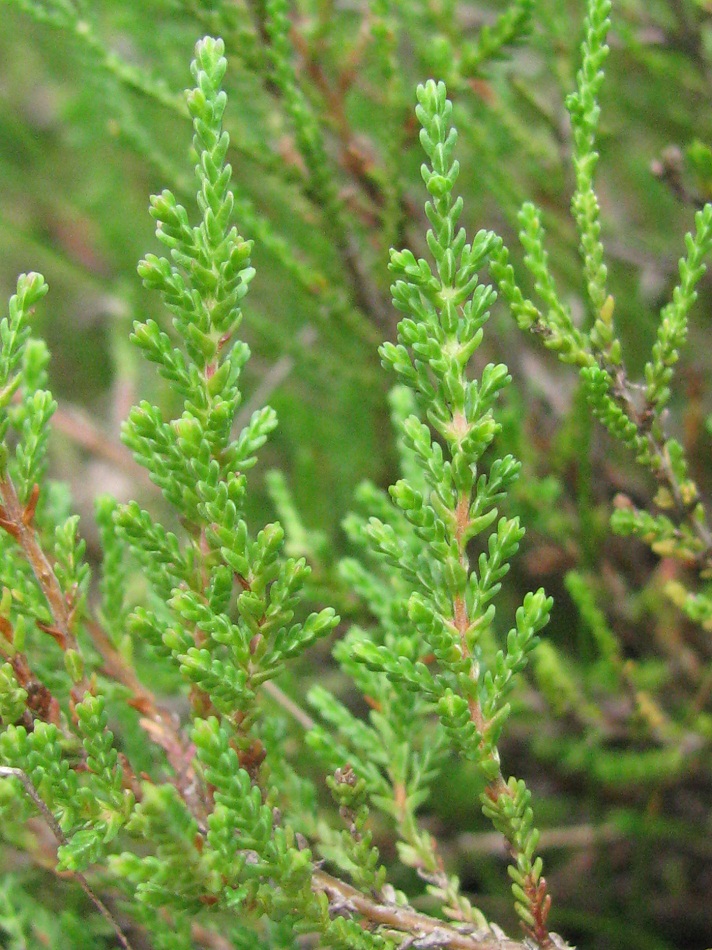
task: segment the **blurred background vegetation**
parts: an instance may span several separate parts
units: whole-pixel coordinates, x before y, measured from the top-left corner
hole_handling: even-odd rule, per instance
[[[264,0],[2,0],[0,8],[0,287],[7,298],[20,271],[41,270],[52,290],[36,321],[51,350],[50,385],[59,402],[52,447],[53,475],[70,483],[84,534],[99,557],[91,500],[101,491],[138,499],[164,517],[160,499],[119,443],[120,421],[137,398],[154,398],[170,410],[174,399],[127,344],[133,319],[167,319],[135,274],[138,258],[156,247],[147,196],[169,186],[189,208],[194,184],[185,173],[190,126],[182,94],[195,41],[206,32],[223,36],[229,61],[227,114],[239,230],[254,241],[255,277],[242,330],[253,351],[245,382],[247,411],[269,400],[281,422],[251,479],[254,523],[280,516],[291,526],[290,543],[315,566],[313,597],[338,608],[345,622],[369,623],[335,569],[350,548],[341,526],[364,479],[385,487],[396,479],[397,454],[377,344],[395,336],[396,314],[389,301],[388,248],[393,245],[425,254],[421,155],[413,113],[415,84],[429,77],[445,79],[455,106],[465,226],[499,231],[518,259],[516,212],[526,198],[542,207],[552,269],[573,312],[584,319],[583,280],[569,202],[574,187],[565,96],[574,86],[585,11],[581,2],[455,2],[451,0],[299,0],[291,5],[291,40],[300,99],[286,95],[274,72]],[[512,609],[530,587],[543,584],[556,601],[553,619],[519,703],[502,759],[532,787],[553,903],[552,926],[584,948],[706,949],[712,942],[712,649],[709,633],[684,618],[669,596],[686,565],[653,554],[638,541],[612,536],[608,521],[618,494],[649,506],[656,486],[592,421],[579,393],[576,374],[518,330],[504,308],[496,307],[479,359],[506,361],[515,380],[501,412],[504,448],[524,460],[524,471],[514,503],[529,530],[509,584]],[[654,339],[660,307],[669,297],[695,209],[712,196],[712,6],[705,0],[617,0],[602,100],[597,181],[616,322],[630,376],[640,373]],[[426,811],[448,862],[487,914],[510,926],[504,852],[475,805],[476,777],[457,765]],[[710,492],[712,281],[704,279],[670,413],[669,430],[683,441],[705,498]],[[4,947],[39,946],[52,925],[32,909],[39,878],[7,850],[8,873],[0,879],[0,941]],[[300,670],[299,694],[317,676],[348,700],[326,649],[317,649]],[[377,832],[384,855],[395,857],[386,825]],[[325,146],[323,155],[299,134],[306,128]],[[48,876],[40,881],[47,894],[67,890]],[[285,481],[264,478],[277,467]]]

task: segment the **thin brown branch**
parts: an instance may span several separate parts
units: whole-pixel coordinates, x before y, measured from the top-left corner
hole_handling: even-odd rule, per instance
[[[81,653],[74,631],[75,606],[71,595],[63,591],[54,570],[39,541],[33,522],[33,517],[37,493],[33,491],[30,501],[26,506],[21,503],[12,480],[7,476],[0,480],[0,524],[17,542],[33,572],[51,613],[52,625],[37,624],[55,639],[65,653],[70,650]],[[72,699],[77,702],[90,688],[90,683],[85,674],[72,686]]]
[[[27,520],[24,505],[20,502],[13,483],[10,478],[0,479],[0,495],[2,502],[4,527],[16,540],[31,567],[49,607],[55,624],[69,647],[76,649],[76,640],[73,633],[71,612],[52,566],[39,543],[34,527]]]
[[[548,829],[541,832],[537,846],[537,852],[555,849],[584,849],[619,840],[625,836],[622,831],[610,824],[599,827],[587,824],[566,827]],[[470,855],[479,854],[489,854],[505,857],[509,856],[505,839],[499,832],[485,832],[481,833],[460,834],[457,838],[454,846],[458,852]]]
[[[191,934],[193,941],[208,950],[234,950],[234,945],[230,941],[204,926],[197,923],[191,923]]]
[[[313,729],[315,725],[315,720],[277,686],[273,682],[269,680],[262,684],[262,688],[287,712],[307,731]]]
[[[293,26],[290,36],[293,45],[303,58],[306,73],[320,93],[326,107],[325,112],[330,118],[340,144],[339,165],[356,178],[366,194],[381,197],[374,176],[369,173],[374,164],[370,157],[365,157],[360,143],[355,139],[346,115],[342,90],[333,91],[320,65],[312,56],[307,43],[297,28]],[[363,255],[357,243],[344,225],[340,224],[337,228],[334,236],[355,303],[375,323],[381,327],[387,326],[390,307],[387,300],[363,265]],[[320,205],[308,188],[305,195],[312,205]],[[280,91],[270,88],[270,92],[280,98]]]
[[[241,408],[233,423],[232,430],[235,438],[248,423],[254,411],[262,408],[266,403],[271,395],[289,376],[294,369],[295,359],[291,354],[285,354],[277,360],[263,377],[247,403]],[[297,335],[296,343],[305,350],[309,348],[317,341],[317,333],[313,326],[306,324]]]
[[[673,468],[666,446],[668,439],[662,428],[662,421],[656,418],[654,405],[647,401],[641,407],[636,397],[636,386],[629,381],[623,367],[616,368],[605,366],[614,381],[613,392],[620,406],[647,439],[650,452],[659,461],[655,472],[656,478],[670,490],[678,518],[687,524],[703,546],[697,557],[698,562],[703,569],[712,568],[712,530],[709,526],[707,512],[702,506],[702,518],[698,518],[698,507],[702,505],[701,495],[697,487],[691,480],[687,495],[684,495]]]
[[[457,927],[445,922],[420,913],[410,907],[392,903],[381,903],[368,898],[351,886],[318,869],[313,876],[313,889],[323,891],[334,908],[343,913],[351,913],[359,916],[373,924],[381,926],[404,936],[415,937],[415,941],[404,946],[437,948],[441,950],[524,950],[525,944],[507,938],[502,931],[495,927],[479,929]],[[552,945],[559,950],[565,950],[566,944],[556,935],[552,935]]]
[[[94,645],[101,656],[106,674],[130,690],[132,697],[129,704],[141,714],[140,725],[151,741],[163,749],[174,772],[176,786],[199,825],[203,828],[205,821],[205,805],[199,793],[199,786],[192,762],[194,751],[190,742],[182,735],[176,715],[159,705],[153,693],[140,682],[134,671],[111,642],[100,624],[90,618],[85,624]]]
[[[132,457],[130,451],[120,443],[109,436],[90,419],[87,415],[77,408],[69,405],[59,405],[52,418],[52,427],[61,432],[93,455],[104,460],[124,472],[132,478],[154,489],[157,487],[150,480],[146,471]]]

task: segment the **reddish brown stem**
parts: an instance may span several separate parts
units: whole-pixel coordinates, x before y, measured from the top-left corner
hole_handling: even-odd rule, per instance
[[[421,942],[417,945],[437,947],[443,950],[523,950],[523,944],[509,939],[498,930],[465,928],[455,927],[445,921],[435,919],[420,913],[407,906],[379,902],[365,896],[358,890],[321,870],[316,870],[313,876],[313,890],[326,893],[332,906],[343,912],[360,916],[371,923],[387,928],[404,936],[414,937]],[[403,946],[409,946],[404,940]]]
[[[80,653],[74,630],[75,609],[74,598],[63,591],[51,564],[40,544],[33,522],[33,516],[39,492],[37,486],[33,487],[27,506],[21,503],[12,480],[7,476],[0,480],[0,525],[16,540],[32,570],[47,603],[53,620],[53,624],[37,624],[57,641],[64,652],[71,650]],[[87,675],[83,675],[72,687],[71,694],[73,704],[80,701],[84,694],[92,690]]]
[[[129,704],[141,714],[140,725],[152,741],[165,751],[168,761],[174,772],[176,786],[194,817],[203,826],[205,818],[205,804],[199,794],[198,785],[192,763],[194,752],[192,745],[181,732],[179,723],[175,715],[159,705],[153,693],[144,686],[116,648],[112,644],[103,628],[93,619],[88,619],[87,628],[94,645],[102,657],[105,673],[131,691],[132,697]]]

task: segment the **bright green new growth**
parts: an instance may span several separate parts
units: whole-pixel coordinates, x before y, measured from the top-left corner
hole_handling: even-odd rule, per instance
[[[673,779],[686,771],[712,734],[703,701],[677,717],[655,698],[661,664],[630,659],[601,605],[599,578],[582,563],[564,579],[593,663],[582,671],[555,641],[538,642],[552,605],[541,588],[511,607],[501,587],[525,533],[514,511],[544,487],[555,504],[557,485],[519,486],[520,462],[500,449],[504,412],[495,410],[511,376],[502,362],[473,369],[496,293],[477,276],[486,266],[518,323],[580,372],[580,400],[659,482],[653,513],[619,496],[610,524],[696,571],[666,581],[666,595],[695,623],[712,628],[712,532],[681,443],[667,436],[663,411],[712,238],[712,204],[698,211],[671,302],[664,307],[642,386],[629,381],[615,328],[594,179],[602,66],[607,54],[610,0],[590,0],[576,91],[569,97],[575,182],[572,210],[582,257],[587,313],[581,322],[553,280],[541,212],[529,201],[519,211],[520,238],[539,304],[525,298],[501,237],[482,229],[469,241],[462,226],[453,108],[441,81],[417,89],[429,259],[391,250],[392,299],[401,316],[396,342],[381,346],[381,360],[397,381],[389,397],[402,477],[386,492],[365,481],[343,526],[354,553],[337,567],[348,610],[356,594],[368,611],[335,644],[333,655],[370,710],[366,719],[321,685],[308,692],[316,723],[274,681],[297,693],[290,675],[307,648],[333,631],[339,620],[332,608],[307,613],[322,592],[312,587],[306,561],[328,547],[323,535],[304,526],[282,474],[267,475],[268,490],[282,520],[253,533],[246,518],[247,472],[277,424],[271,408],[258,409],[241,432],[235,431],[249,349],[237,336],[250,280],[252,243],[239,235],[234,219],[273,251],[301,287],[322,281],[230,187],[223,42],[206,37],[197,46],[187,107],[193,122],[198,218],[167,190],[150,202],[166,257],[147,255],[138,268],[146,287],[158,290],[173,323],[135,322],[132,339],[181,404],[175,417],[145,401],[131,411],[122,438],[164,496],[164,524],[139,506],[101,497],[95,509],[103,556],[94,602],[84,544],[65,489],[44,480],[44,459],[54,400],[45,390],[47,349],[28,335],[31,310],[48,290],[40,274],[22,275],[0,330],[0,553],[4,588],[0,600],[0,812],[12,844],[37,856],[25,819],[42,818],[57,842],[59,869],[69,871],[98,909],[96,934],[130,948],[132,926],[156,949],[216,945],[297,950],[303,934],[333,948],[460,947],[466,950],[564,947],[546,923],[550,907],[529,790],[500,751],[529,666],[544,703],[571,726],[569,734],[546,728],[530,742],[535,753],[605,786]],[[260,61],[284,106],[304,168],[301,189],[319,206],[356,306],[368,295],[361,263],[352,253],[350,219],[321,124],[294,64],[293,29],[286,0],[268,0],[261,11],[265,49],[246,28],[244,61]],[[515,910],[527,940],[511,942],[462,891],[421,814],[457,754],[476,777],[481,811],[505,842]],[[456,53],[444,34],[438,49],[455,92],[530,28],[533,3],[518,0]],[[396,5],[380,0],[369,7],[387,86],[387,108],[398,101]],[[419,911],[389,881],[391,866],[377,846],[393,832],[399,861],[424,881],[433,916]],[[326,782],[339,816],[321,811],[310,765],[289,755],[295,739],[278,706],[306,729],[306,744],[329,769]],[[103,57],[72,6],[50,0],[45,19],[71,29]],[[403,196],[396,182],[378,211],[385,235],[399,234]],[[609,743],[610,722],[633,737],[625,750]],[[336,293],[327,301],[331,314],[347,315],[351,306]],[[628,700],[629,720],[610,720],[607,707]],[[384,165],[398,167],[400,134],[394,133]],[[591,429],[582,427],[580,465],[585,472]],[[107,907],[92,890],[106,887],[113,904]],[[40,20],[44,6],[19,2]]]
[[[540,213],[532,203],[524,203],[519,215],[521,242],[526,252],[524,263],[535,279],[535,289],[547,309],[542,311],[522,294],[509,261],[509,253],[499,239],[491,254],[490,270],[520,327],[539,334],[546,346],[558,352],[560,359],[580,366],[583,391],[592,412],[616,438],[634,453],[637,461],[652,472],[662,485],[655,499],[659,507],[673,512],[674,518],[637,511],[624,498],[610,520],[615,532],[635,535],[649,543],[656,553],[691,559],[707,569],[712,563],[712,532],[680,443],[666,435],[662,413],[670,398],[670,384],[680,348],[687,338],[687,315],[697,296],[695,288],[705,272],[704,258],[712,251],[712,204],[708,203],[695,215],[695,233],[686,235],[687,256],[679,261],[680,284],[673,291],[671,302],[662,308],[656,341],[645,367],[644,402],[639,398],[637,385],[628,380],[618,337],[614,328],[614,299],[606,290],[607,272],[601,238],[600,210],[593,183],[598,154],[595,149],[595,134],[600,112],[598,96],[603,79],[602,65],[609,50],[605,42],[610,23],[611,0],[590,0],[576,92],[566,98],[573,131],[576,190],[571,203],[579,237],[589,309],[585,328],[576,328],[566,305],[562,303],[549,268]]]
[[[367,798],[392,816],[399,830],[401,859],[423,872],[431,889],[458,918],[488,933],[487,922],[441,869],[434,842],[415,820],[449,744],[479,764],[486,778],[483,809],[510,842],[516,906],[530,935],[545,945],[548,903],[524,783],[502,778],[496,744],[509,711],[506,697],[548,617],[550,602],[541,591],[526,598],[503,650],[493,651],[494,598],[522,535],[517,519],[501,518],[471,571],[467,544],[496,524],[497,504],[519,471],[509,455],[482,469],[482,458],[497,433],[493,404],[509,378],[505,366],[488,365],[479,381],[467,378],[467,363],[479,345],[494,293],[476,278],[496,237],[482,231],[471,246],[457,225],[463,202],[451,195],[458,170],[445,87],[431,82],[418,90],[422,143],[430,162],[422,171],[431,199],[425,207],[434,229],[427,236],[436,270],[407,251],[392,254],[394,302],[406,315],[399,325],[399,344],[382,347],[382,358],[414,392],[394,390],[393,404],[402,436],[404,477],[390,490],[395,506],[373,497],[385,520],[373,516],[359,534],[397,568],[397,598],[380,602],[385,638],[379,646],[353,631],[335,651],[360,686],[382,704],[370,725],[359,723],[325,691],[314,691],[312,701],[335,731],[314,728],[309,741],[335,766],[330,786],[348,828],[339,834],[321,830],[322,851],[393,918],[382,933],[330,914],[330,904],[346,885],[317,871],[309,848],[275,809],[285,792],[269,782],[269,765],[279,777],[279,744],[259,715],[259,688],[339,621],[330,608],[293,622],[308,569],[303,558],[284,558],[282,527],[269,524],[253,539],[244,520],[245,472],[277,422],[270,408],[256,411],[242,433],[232,434],[248,347],[235,336],[249,282],[251,245],[234,228],[227,134],[221,129],[225,104],[223,43],[208,38],[198,44],[192,69],[197,86],[186,95],[194,125],[199,225],[168,190],[150,200],[159,240],[170,250],[170,259],[148,255],[138,268],[146,286],[159,291],[174,320],[170,336],[152,320],[135,324],[132,339],[183,399],[183,414],[171,421],[147,401],[132,409],[122,437],[180,518],[181,535],[168,531],[137,505],[99,499],[97,515],[105,550],[98,625],[85,602],[89,575],[74,516],[55,528],[54,565],[47,570],[35,518],[38,479],[53,401],[30,384],[42,377],[38,351],[29,344],[28,313],[47,290],[39,275],[21,278],[2,329],[3,436],[12,423],[21,435],[13,460],[3,462],[3,528],[20,545],[37,581],[24,595],[18,587],[6,591],[4,635],[10,652],[2,670],[2,717],[8,725],[0,738],[3,760],[58,821],[60,866],[78,875],[100,861],[135,895],[134,916],[152,932],[156,946],[189,946],[191,918],[206,906],[239,913],[244,922],[263,916],[322,934],[331,946],[375,948],[395,945],[385,934],[409,930],[399,919],[405,899],[392,897],[369,828]],[[87,670],[96,662],[76,638],[84,628],[145,717],[144,727],[163,750],[176,775],[170,785],[139,779],[117,754],[99,686]],[[126,624],[138,646],[153,652],[153,663],[172,663],[191,688],[193,758],[185,738],[126,667]],[[72,684],[68,716],[50,693],[25,712],[30,689],[38,689],[23,652],[30,599],[31,636],[50,633],[62,650]],[[127,614],[121,585],[126,551],[139,563],[149,585],[145,604]],[[347,561],[343,570],[379,614],[378,578]],[[442,725],[426,742],[410,742],[409,723],[435,710]],[[151,842],[149,853],[117,850],[117,836]],[[101,901],[91,896],[125,947],[129,942]],[[5,806],[29,808],[19,784]],[[12,414],[9,400],[23,383],[23,400]],[[438,663],[431,671],[419,658],[431,650]],[[285,488],[271,479],[288,511]]]
[[[185,400],[182,417],[167,423],[157,408],[144,403],[132,410],[124,432],[125,441],[181,516],[188,535],[184,545],[133,504],[119,509],[113,520],[142,563],[158,595],[171,609],[139,610],[132,619],[133,630],[173,656],[185,676],[206,693],[215,709],[231,715],[238,743],[247,743],[256,687],[280,673],[284,659],[299,655],[312,641],[330,631],[338,620],[329,608],[301,623],[291,624],[300,588],[308,571],[304,559],[280,559],[284,531],[279,524],[268,525],[252,540],[243,516],[246,475],[277,420],[270,407],[255,411],[245,429],[233,437],[232,424],[241,400],[239,376],[250,354],[247,345],[234,337],[242,318],[240,303],[255,272],[248,261],[252,243],[242,240],[232,223],[233,197],[229,187],[231,168],[225,161],[229,140],[221,125],[227,97],[220,87],[226,66],[221,42],[207,40],[199,45],[193,71],[197,85],[187,98],[194,125],[200,226],[191,228],[187,212],[167,190],[152,199],[151,213],[158,222],[157,236],[171,251],[171,260],[150,255],[138,266],[145,284],[161,292],[184,350],[175,347],[154,321],[136,325],[133,339]],[[239,586],[234,621],[226,616],[236,582]]]
[[[688,253],[678,264],[680,281],[660,314],[656,339],[644,370],[644,386],[629,380],[614,322],[615,299],[607,291],[599,206],[594,187],[594,173],[598,159],[594,141],[600,113],[598,96],[603,79],[602,66],[608,52],[605,39],[610,26],[611,0],[590,0],[576,90],[566,99],[573,130],[573,160],[576,182],[572,210],[579,237],[587,295],[588,312],[582,328],[575,325],[550,273],[540,213],[531,203],[524,203],[519,215],[525,265],[533,277],[543,309],[524,297],[501,241],[491,253],[490,270],[520,327],[537,334],[546,346],[556,351],[562,361],[579,365],[582,392],[593,415],[634,455],[635,461],[654,475],[658,485],[654,501],[659,513],[637,508],[625,494],[616,497],[610,524],[615,533],[639,537],[659,556],[673,558],[694,569],[699,587],[693,590],[676,578],[665,583],[665,594],[695,622],[709,627],[712,610],[712,593],[708,581],[712,567],[712,534],[707,513],[680,441],[668,435],[664,412],[670,400],[673,371],[687,337],[687,316],[697,297],[696,287],[705,272],[705,259],[712,250],[712,204],[706,202],[695,215],[695,230],[684,237]],[[644,722],[660,748],[620,752],[595,741],[587,750],[569,740],[556,744],[554,755],[576,771],[584,769],[604,783],[617,780],[626,783],[657,775],[675,776],[686,769],[709,733],[709,718],[698,709],[682,721],[668,715],[646,687],[645,661],[636,666],[623,659],[620,645],[609,628],[593,594],[598,578],[570,572],[565,582],[601,657],[600,682],[613,694],[626,693],[632,697],[636,716]],[[593,690],[573,674],[555,647],[546,643],[535,664],[537,682],[553,708],[575,715],[589,729],[600,729],[605,716],[593,700]]]
[[[572,211],[577,224],[589,299],[598,320],[607,298],[606,286],[607,270],[603,261],[604,250],[600,237],[600,209],[593,183],[593,177],[598,158],[595,148],[595,134],[600,112],[598,96],[604,77],[602,67],[609,50],[605,42],[610,25],[609,15],[611,8],[611,0],[594,0],[589,6],[582,52],[582,64],[577,76],[577,91],[567,98],[566,105],[571,117],[574,145],[573,163],[576,180],[576,191],[572,200]],[[602,348],[610,345],[609,324],[604,320],[594,333],[595,343]]]
[[[44,370],[48,356],[42,342],[29,340],[30,331],[29,320],[33,307],[47,294],[48,288],[41,274],[32,273],[18,277],[16,294],[9,300],[9,314],[0,325],[0,435],[2,445],[0,460],[0,474],[4,475],[8,465],[6,442],[11,427],[23,436],[12,464],[19,495],[24,503],[28,500],[32,486],[40,476],[45,456],[48,423],[56,406],[49,393],[38,388],[45,379]],[[20,406],[12,405],[13,396],[22,385],[24,397]]]
[[[696,234],[686,234],[687,257],[680,259],[679,266],[680,284],[674,288],[672,301],[665,306],[661,313],[656,343],[653,348],[651,360],[645,365],[646,400],[659,413],[669,401],[671,393],[669,385],[673,375],[673,367],[679,357],[679,352],[687,339],[687,315],[697,297],[695,287],[705,272],[704,260],[712,250],[712,205],[708,204],[695,215]]]
[[[101,697],[91,695],[72,630],[51,630],[63,649],[79,701],[71,711],[84,751],[84,779],[64,761],[56,725],[71,726],[52,705],[52,725],[36,721],[30,734],[21,726],[9,726],[1,736],[3,760],[24,771],[58,817],[66,841],[60,851],[62,866],[77,871],[103,858],[121,828],[152,841],[158,852],[145,858],[129,853],[111,857],[111,867],[124,882],[134,882],[143,922],[156,928],[157,942],[166,926],[151,909],[170,904],[185,924],[186,912],[198,910],[208,897],[236,909],[245,898],[277,918],[280,899],[293,911],[300,893],[304,918],[324,917],[311,890],[310,852],[297,850],[292,833],[273,828],[272,807],[263,803],[257,786],[246,796],[265,753],[252,731],[258,687],[338,622],[331,608],[293,623],[300,587],[308,571],[304,559],[280,558],[283,535],[280,525],[268,525],[252,540],[242,516],[246,470],[277,421],[269,408],[255,412],[246,428],[234,438],[230,429],[240,401],[239,376],[250,351],[234,336],[241,320],[240,301],[254,272],[249,266],[250,244],[240,238],[232,223],[231,167],[224,162],[229,140],[220,125],[227,97],[219,88],[226,67],[221,41],[206,39],[198,45],[193,70],[197,87],[187,95],[195,131],[200,225],[191,227],[188,214],[167,190],[151,200],[159,238],[171,251],[171,260],[150,255],[138,268],[147,286],[158,288],[174,318],[174,341],[152,321],[135,325],[134,340],[185,400],[182,417],[170,422],[146,402],[133,410],[125,429],[125,440],[182,519],[183,538],[168,532],[135,504],[116,507],[104,498],[98,515],[107,550],[104,566],[102,618],[113,638],[119,638],[124,614],[118,549],[111,522],[141,565],[153,589],[149,607],[135,610],[129,621],[133,635],[154,647],[157,657],[171,657],[192,686],[194,710],[210,718],[196,718],[193,737],[199,756],[192,766],[185,743],[167,719],[155,737],[174,764],[181,789],[132,781],[140,803],[123,784]],[[48,289],[38,274],[21,278],[2,329],[4,407],[22,381],[26,388],[38,372],[16,373],[22,359],[38,358],[28,343],[28,311]],[[17,413],[3,412],[3,436],[12,422],[22,435],[11,470],[22,490],[18,504],[30,496],[47,433],[45,405],[31,390]],[[52,585],[73,595],[73,622],[89,575],[76,536],[75,517],[58,528],[53,581],[32,564],[49,604]],[[17,682],[25,673],[16,623],[11,663],[3,665],[2,717],[6,723],[21,719],[27,692]],[[283,898],[266,884],[240,885],[245,858],[236,853],[240,833],[239,853],[256,848],[284,889]],[[11,520],[17,512],[9,506],[12,484],[5,475],[3,527],[31,553],[36,553]],[[208,828],[203,849],[196,853],[194,840],[201,826]],[[29,598],[14,590],[9,595],[26,613]],[[252,778],[241,767],[241,754],[252,755]],[[26,505],[20,519],[30,529],[36,496],[31,511]],[[259,879],[258,861],[250,860],[250,878]],[[50,613],[40,629],[60,624]],[[214,806],[211,810],[203,795],[209,786]],[[140,709],[149,715],[151,703],[144,698]]]
[[[427,836],[415,829],[415,812],[435,775],[432,761],[446,742],[479,765],[486,779],[482,808],[509,842],[517,866],[512,868],[517,910],[530,933],[543,941],[548,904],[539,861],[534,859],[535,840],[525,784],[502,778],[497,744],[510,710],[506,699],[550,615],[551,601],[542,590],[527,596],[506,639],[506,649],[497,649],[492,638],[496,596],[523,534],[518,519],[498,518],[497,506],[518,475],[520,465],[510,456],[482,462],[499,429],[492,413],[498,394],[510,380],[505,365],[486,365],[479,380],[468,378],[468,363],[480,344],[494,294],[476,275],[497,241],[493,233],[481,231],[470,244],[458,222],[464,202],[453,194],[460,164],[452,157],[457,138],[444,84],[431,82],[417,89],[420,141],[430,161],[421,170],[430,197],[425,210],[432,227],[426,235],[435,268],[409,251],[391,252],[394,304],[405,316],[398,325],[398,343],[381,347],[381,359],[416,396],[398,395],[404,477],[389,489],[395,508],[376,496],[373,515],[366,521],[351,520],[346,527],[353,540],[366,539],[392,585],[398,579],[395,598],[378,573],[367,573],[354,561],[344,566],[349,583],[362,593],[381,625],[383,641],[375,643],[355,630],[336,652],[344,667],[379,704],[367,732],[320,690],[312,693],[312,702],[344,736],[343,746],[321,731],[318,744],[327,748],[331,765],[344,756],[360,763],[375,801],[388,804],[402,839],[401,858],[430,874]],[[448,737],[425,737],[420,748],[410,739],[410,722],[434,708]],[[470,567],[469,545],[481,535],[486,538],[474,568]],[[359,672],[353,660],[384,676],[380,683]],[[454,913],[462,910],[456,886],[447,895]],[[375,760],[388,770],[391,790],[372,767]],[[468,906],[467,918],[480,924],[485,918]],[[431,654],[437,663],[427,666],[421,658]],[[366,507],[374,489],[364,488]],[[402,758],[392,756],[393,748],[403,749]],[[405,801],[399,804],[398,789],[404,789]]]
[[[234,228],[227,136],[221,122],[227,99],[220,87],[226,66],[221,41],[206,39],[197,46],[188,105],[193,120],[200,221],[196,227],[169,190],[151,200],[151,212],[170,259],[148,255],[138,268],[146,287],[158,289],[174,319],[172,336],[151,320],[135,324],[133,340],[183,399],[183,413],[172,421],[146,401],[131,410],[123,438],[181,519],[181,536],[167,530],[137,505],[100,500],[97,514],[106,552],[102,577],[101,631],[85,606],[88,574],[74,516],[57,528],[52,581],[42,571],[38,540],[24,541],[8,500],[12,482],[6,473],[4,527],[23,547],[40,586],[34,633],[50,631],[62,649],[73,685],[69,719],[49,694],[32,731],[11,724],[0,738],[4,760],[25,776],[60,822],[60,866],[78,873],[103,860],[117,879],[134,888],[136,918],[153,932],[156,946],[167,945],[169,918],[172,946],[188,946],[190,917],[207,905],[322,932],[332,946],[386,947],[393,941],[329,913],[329,896],[341,884],[327,880],[318,888],[311,853],[273,810],[281,795],[265,770],[278,750],[258,715],[259,688],[339,620],[330,608],[293,623],[307,569],[304,559],[282,557],[283,529],[269,524],[253,540],[244,520],[245,474],[277,421],[271,409],[258,410],[235,438],[231,426],[241,399],[238,379],[250,352],[235,336],[249,282],[251,245]],[[322,830],[322,852],[349,874],[357,888],[390,905],[385,876],[369,831],[366,795],[397,822],[401,853],[457,917],[487,931],[486,918],[460,894],[457,879],[443,874],[431,839],[415,820],[449,744],[478,763],[486,777],[483,809],[511,844],[516,905],[529,934],[546,944],[547,902],[524,783],[502,778],[496,744],[510,709],[505,699],[548,617],[550,602],[541,591],[526,598],[503,650],[493,651],[494,600],[523,532],[517,519],[497,518],[497,506],[519,471],[510,455],[483,468],[481,459],[496,435],[493,404],[509,378],[505,366],[488,365],[479,381],[467,378],[468,361],[479,345],[494,293],[476,275],[497,238],[482,231],[470,245],[457,223],[463,204],[452,193],[459,166],[452,156],[456,138],[444,85],[431,83],[418,89],[422,143],[431,164],[423,166],[432,229],[427,236],[436,269],[406,251],[392,254],[394,302],[406,315],[399,325],[399,344],[382,347],[382,359],[413,389],[393,391],[406,476],[390,489],[396,508],[375,497],[386,518],[371,517],[360,536],[396,568],[398,598],[380,604],[385,637],[379,646],[353,631],[335,651],[358,684],[382,704],[369,725],[359,723],[325,691],[314,691],[312,701],[335,731],[314,728],[309,740],[335,767],[330,786],[349,828],[336,836]],[[158,716],[150,730],[176,772],[175,784],[157,784],[131,776],[129,761],[119,762],[98,685],[86,677],[86,658],[75,635],[85,621],[99,650],[127,649],[123,626],[162,663],[172,662],[191,687],[193,760],[185,741],[114,657],[143,714]],[[32,533],[37,477],[53,402],[37,389],[3,425],[15,424],[21,435],[13,463],[21,521]],[[21,278],[3,329],[4,406],[21,383],[39,377],[28,368],[28,311],[47,289],[40,277]],[[2,667],[2,714],[5,722],[22,721],[32,679],[8,620],[11,661]],[[150,584],[146,604],[127,614],[121,589],[123,541]],[[377,577],[346,561],[344,571],[379,614]],[[442,725],[427,742],[411,743],[408,724],[435,711]],[[150,853],[113,853],[120,834],[152,842]],[[50,605],[71,591],[70,611],[40,621],[42,593]],[[467,544],[496,524],[472,571]],[[60,729],[84,764],[80,773],[65,760]],[[15,589],[5,609],[10,618],[27,600]],[[431,650],[438,663],[432,670],[419,659]],[[391,905],[395,929],[403,897]],[[11,802],[28,808],[19,787]]]

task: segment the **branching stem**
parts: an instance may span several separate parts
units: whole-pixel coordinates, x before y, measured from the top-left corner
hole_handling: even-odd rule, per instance
[[[400,934],[414,936],[416,941],[409,943],[403,942],[402,947],[436,947],[445,950],[523,950],[524,944],[508,939],[500,930],[474,930],[470,928],[462,929],[420,913],[407,906],[379,903],[366,897],[354,888],[318,869],[313,876],[313,887],[326,893],[330,902],[346,911],[356,912],[371,922],[388,928]]]
[[[70,650],[81,653],[74,631],[75,609],[71,594],[63,591],[54,570],[39,541],[33,522],[39,489],[36,485],[26,506],[21,503],[12,480],[7,476],[0,480],[0,526],[16,540],[33,572],[50,610],[53,624],[42,629],[53,637],[65,653]],[[86,692],[90,692],[90,682],[84,673],[72,688],[73,702],[78,702]]]
[[[59,844],[66,847],[69,842],[52,813],[40,796],[29,776],[21,769],[4,766],[0,766],[0,777],[6,778],[15,777],[20,781],[26,792],[40,812],[44,820]],[[132,946],[113,915],[102,901],[94,892],[81,872],[74,870],[73,875],[85,893],[104,918],[111,924],[122,947],[126,950],[133,950]]]

